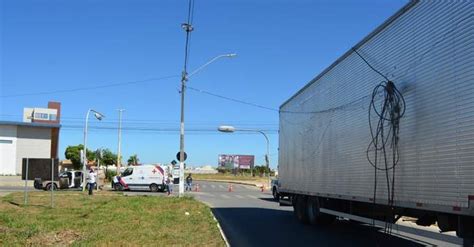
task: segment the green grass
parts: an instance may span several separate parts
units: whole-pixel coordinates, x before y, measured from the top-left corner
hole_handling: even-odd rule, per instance
[[[30,193],[29,202],[31,206],[22,206],[24,194],[18,193],[8,195],[0,199],[0,246],[49,245],[59,246],[69,245],[76,246],[103,245],[110,246],[114,245],[181,246],[221,246],[226,245],[221,237],[215,221],[212,216],[209,207],[191,198],[161,197],[127,197],[120,194],[109,192],[100,192],[91,197],[84,193],[68,191],[70,192],[56,192],[55,197],[55,208],[49,208],[50,202],[49,192],[38,192]]]

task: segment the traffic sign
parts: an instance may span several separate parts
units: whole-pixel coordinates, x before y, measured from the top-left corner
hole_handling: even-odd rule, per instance
[[[180,153],[179,151],[176,155],[176,157],[179,161],[183,162],[187,159],[187,155],[185,151],[184,154],[184,160],[180,160]]]

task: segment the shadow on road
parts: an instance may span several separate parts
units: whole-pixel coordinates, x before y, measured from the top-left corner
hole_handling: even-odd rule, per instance
[[[337,246],[426,246],[422,244],[394,236],[387,235],[376,231],[372,227],[364,225],[354,224],[347,221],[340,221],[328,226],[315,226],[305,225],[298,222],[291,211],[286,211],[273,209],[257,208],[213,208],[212,211],[218,219],[232,247],[233,246]]]
[[[271,198],[267,197],[262,197],[258,199],[260,199],[260,200],[272,202],[277,203],[279,202],[277,201],[272,197]]]

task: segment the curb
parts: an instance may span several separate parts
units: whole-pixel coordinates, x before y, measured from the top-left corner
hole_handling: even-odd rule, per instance
[[[213,218],[216,222],[216,224],[220,232],[221,236],[225,243],[227,247],[230,247],[230,243],[229,243],[227,238],[224,232],[223,231],[221,226],[219,222],[212,211],[213,210],[209,210],[211,211],[211,214]]]

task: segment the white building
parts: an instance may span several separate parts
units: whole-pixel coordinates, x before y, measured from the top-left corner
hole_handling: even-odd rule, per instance
[[[0,121],[0,175],[14,175],[21,174],[22,164],[22,158],[57,158],[58,149],[58,137],[60,125],[56,123],[36,123]]]

